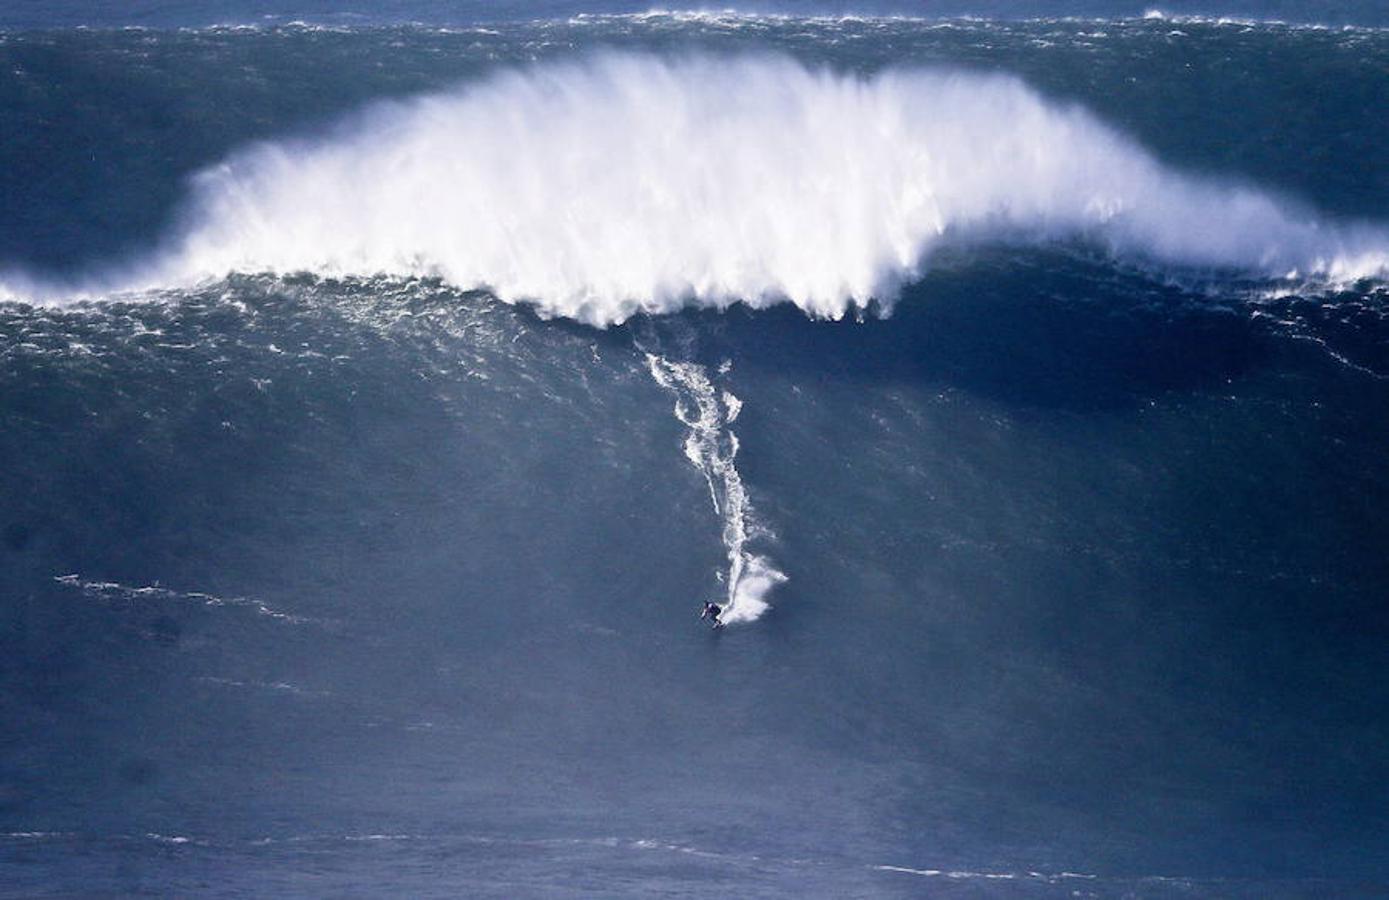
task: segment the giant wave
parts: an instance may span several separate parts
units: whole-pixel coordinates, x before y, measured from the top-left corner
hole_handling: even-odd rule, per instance
[[[1381,226],[1332,224],[1296,204],[1251,187],[1177,173],[1084,109],[1045,98],[1016,78],[949,71],[889,70],[867,78],[808,66],[787,58],[690,56],[674,59],[612,53],[510,70],[448,93],[376,106],[322,138],[278,141],[249,148],[197,175],[177,231],[148,259],[77,288],[9,288],[29,295],[139,290],[198,282],[236,272],[439,277],[459,287],[487,289],[503,300],[531,302],[543,313],[602,325],[682,307],[793,302],[813,316],[836,318],[854,310],[890,306],[903,284],[919,276],[937,247],[990,240],[1079,241],[1131,263],[1252,275],[1346,281],[1389,272],[1389,236]]]

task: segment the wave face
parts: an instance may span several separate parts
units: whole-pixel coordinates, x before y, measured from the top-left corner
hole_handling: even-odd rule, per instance
[[[740,300],[757,307],[788,299],[813,316],[833,318],[892,300],[942,244],[996,239],[1087,242],[1134,263],[1237,271],[1262,276],[1360,277],[1384,273],[1389,242],[1380,228],[1338,228],[1263,192],[1178,175],[1082,109],[1051,103],[1017,80],[944,71],[891,71],[863,79],[783,59],[602,55],[585,61],[534,66],[446,94],[374,109],[326,140],[262,144],[198,175],[186,231],[132,285],[145,287],[245,272],[436,276],[464,288],[487,288],[506,301],[533,301],[543,313],[604,325],[641,312],[669,312],[688,303],[721,307]]]

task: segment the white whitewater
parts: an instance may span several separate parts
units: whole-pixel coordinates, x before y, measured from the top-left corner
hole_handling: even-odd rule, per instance
[[[741,410],[743,404],[729,392],[716,390],[704,367],[692,362],[674,362],[647,352],[647,363],[654,380],[676,397],[675,416],[689,429],[683,446],[687,458],[706,479],[713,508],[722,525],[722,538],[729,566],[724,576],[726,591],[722,620],[729,624],[754,621],[768,609],[767,594],[787,578],[767,557],[751,552],[747,546],[751,539],[767,534],[755,524],[747,494],[734,462],[740,445],[730,426]]]
[[[534,303],[542,313],[602,325],[692,305],[794,303],[813,316],[835,318],[877,302],[890,305],[902,284],[919,276],[934,249],[949,241],[1082,241],[1134,264],[1337,283],[1389,273],[1389,234],[1383,226],[1337,224],[1260,189],[1177,173],[1083,109],[1047,100],[1016,78],[947,71],[889,70],[867,78],[804,65],[788,58],[598,54],[575,61],[515,68],[440,95],[377,105],[319,139],[260,143],[197,175],[177,231],[156,253],[85,285],[45,286],[14,272],[0,278],[0,296],[44,298],[185,285],[238,272],[441,278],[458,287],[488,289],[504,300]]]

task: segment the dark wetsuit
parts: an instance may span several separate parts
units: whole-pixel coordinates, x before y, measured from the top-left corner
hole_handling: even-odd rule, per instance
[[[716,627],[723,625],[719,618],[723,610],[720,606],[711,602],[706,602],[700,619],[710,618]]]

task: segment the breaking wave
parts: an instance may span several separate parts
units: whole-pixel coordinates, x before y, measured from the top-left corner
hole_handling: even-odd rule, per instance
[[[459,287],[487,289],[503,300],[531,302],[543,313],[605,326],[640,312],[669,312],[686,305],[794,303],[813,316],[830,317],[892,301],[942,244],[992,240],[1081,241],[1135,264],[1229,272],[1260,277],[1345,281],[1389,273],[1389,235],[1377,225],[1338,225],[1258,189],[1178,174],[1085,110],[1048,100],[1015,78],[945,71],[891,70],[866,78],[808,66],[782,57],[601,55],[513,70],[447,93],[375,107],[322,139],[267,143],[248,149],[197,175],[177,233],[151,259],[81,290],[92,293],[181,285],[240,272],[439,277]],[[36,294],[36,286],[11,279],[10,293]]]

